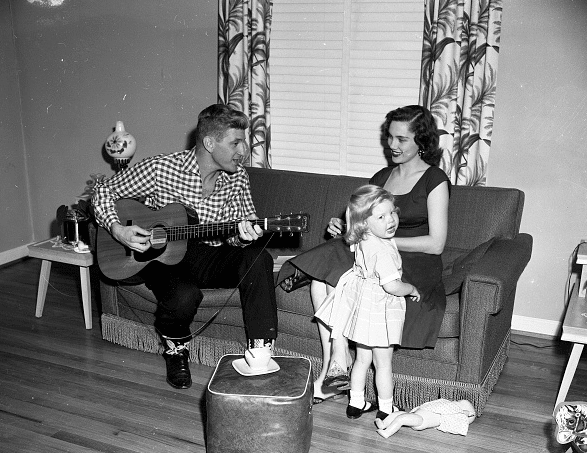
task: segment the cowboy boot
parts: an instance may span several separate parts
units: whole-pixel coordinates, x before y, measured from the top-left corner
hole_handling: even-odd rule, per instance
[[[274,352],[273,351],[275,339],[247,339],[247,348],[249,349],[262,348],[268,347],[270,348],[272,353]]]
[[[165,350],[163,354],[166,364],[167,377],[166,378],[167,383],[173,387],[179,389],[187,389],[192,385],[191,374],[189,368],[189,358],[188,343],[183,343],[166,338],[163,339]]]

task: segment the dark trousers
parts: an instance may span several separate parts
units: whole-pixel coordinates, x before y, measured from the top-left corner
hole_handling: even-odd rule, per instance
[[[139,273],[148,288],[153,292],[158,302],[156,313],[155,327],[161,335],[173,338],[186,337],[190,335],[190,325],[203,298],[202,288],[239,288],[246,336],[249,339],[273,339],[277,337],[277,311],[273,275],[273,259],[268,252],[254,245],[242,248],[225,245],[214,247],[193,241],[189,241],[186,255],[182,261],[175,265],[166,265],[154,260]]]

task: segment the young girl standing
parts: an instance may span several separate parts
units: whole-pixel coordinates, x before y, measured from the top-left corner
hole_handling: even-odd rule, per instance
[[[394,204],[394,198],[389,192],[375,185],[365,185],[356,190],[351,197],[346,210],[347,231],[344,237],[354,250],[355,258],[354,266],[342,276],[334,292],[330,294],[316,313],[316,317],[331,328],[331,338],[337,338],[340,334],[356,343],[356,358],[351,372],[349,404],[346,411],[347,417],[354,419],[377,408],[365,400],[364,392],[368,367],[373,363],[375,367],[375,383],[377,388],[379,411],[376,418],[384,418],[393,411],[392,356],[394,345],[400,344],[406,307],[405,296],[410,296],[417,302],[421,296],[413,285],[401,281],[401,258],[393,238],[399,221],[397,210]]]

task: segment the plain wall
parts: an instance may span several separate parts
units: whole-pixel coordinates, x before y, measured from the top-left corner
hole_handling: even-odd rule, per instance
[[[24,247],[33,238],[31,212],[29,199],[28,178],[24,150],[23,133],[21,119],[20,95],[17,77],[18,67],[13,39],[12,22],[9,3],[5,1],[0,1],[0,177],[0,226],[2,233],[0,237],[0,252]]]
[[[488,167],[488,185],[521,188],[526,195],[521,229],[534,237],[533,255],[518,284],[513,325],[515,329],[551,334],[556,334],[564,313],[565,285],[568,277],[569,257],[581,239],[587,239],[587,59],[585,31],[587,27],[587,2],[575,0],[503,0],[502,32],[498,74],[494,132]]]
[[[217,59],[217,0],[211,0],[31,0],[2,2],[2,51],[14,64],[13,52],[18,63],[2,73],[0,91],[11,99],[1,107],[2,119],[20,109],[23,121],[9,127],[9,139],[2,138],[3,149],[14,143],[15,152],[10,154],[11,164],[16,167],[10,176],[24,183],[28,175],[31,219],[10,230],[2,239],[0,251],[60,233],[55,219],[57,207],[76,203],[92,173],[112,174],[114,169],[103,150],[104,141],[113,130],[117,120],[123,121],[126,129],[138,140],[134,162],[150,155],[185,150],[189,135],[195,127],[199,111],[216,101]],[[12,186],[2,181],[2,196],[4,205],[4,191]],[[18,208],[27,213],[26,203]],[[14,47],[9,49],[14,33]],[[13,210],[17,204],[7,203]]]

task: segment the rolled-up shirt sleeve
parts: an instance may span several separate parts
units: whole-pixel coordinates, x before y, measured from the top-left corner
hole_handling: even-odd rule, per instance
[[[92,204],[96,220],[99,225],[110,231],[111,225],[120,221],[115,208],[115,203],[120,197],[111,191],[110,187],[101,183],[97,183],[92,199]]]

